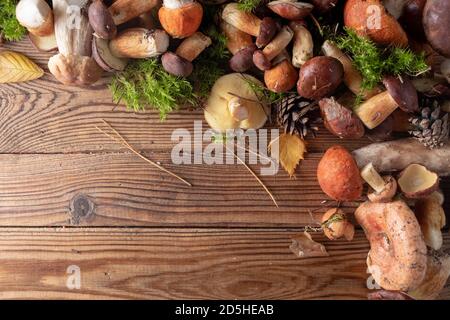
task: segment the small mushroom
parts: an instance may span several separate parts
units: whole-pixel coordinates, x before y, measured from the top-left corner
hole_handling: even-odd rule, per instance
[[[385,8],[381,0],[348,0],[345,5],[344,12],[344,24],[355,31],[361,36],[367,36],[375,42],[381,45],[388,46],[395,46],[406,47],[408,44],[408,39],[406,34],[401,26],[395,18]]]
[[[333,93],[342,82],[344,72],[342,64],[336,58],[321,56],[317,56],[307,61],[300,70],[299,80],[297,86],[298,94],[306,98],[313,100],[318,100]]]
[[[425,33],[428,40],[435,50],[446,57],[450,59],[450,42],[448,39],[448,30],[450,30],[450,1],[434,0],[427,0],[423,13],[423,24]]]
[[[367,128],[372,129],[379,125],[391,114],[399,107],[406,112],[414,112],[419,110],[418,97],[417,92],[412,82],[406,77],[400,79],[397,77],[391,76],[387,76],[382,80],[387,90],[372,97],[358,106],[355,111]]]
[[[208,47],[212,43],[210,38],[200,32],[197,32],[187,38],[180,44],[175,53],[169,52],[164,53],[161,59],[162,64],[164,69],[169,73],[176,76],[183,77],[188,77],[192,73],[193,69],[192,61],[196,59],[200,53]]]
[[[202,5],[194,0],[163,0],[163,6],[159,9],[158,14],[161,24],[168,34],[175,38],[185,38],[194,34],[200,26],[203,16],[203,9]]]
[[[217,80],[212,89],[204,110],[205,119],[212,129],[219,132],[224,132],[228,129],[235,129],[239,128],[246,129],[257,129],[263,126],[267,120],[269,112],[269,107],[266,102],[262,102],[249,83],[249,81],[261,86],[264,85],[255,78],[249,75],[238,73],[232,73],[221,77]]]
[[[89,21],[95,33],[99,38],[106,39],[111,39],[115,37],[117,33],[117,28],[112,16],[107,7],[103,2],[103,0],[94,0],[89,7],[88,11]]]
[[[111,72],[120,71],[124,70],[128,62],[128,59],[120,58],[117,57],[112,54],[109,48],[109,41],[105,39],[101,38],[96,35],[95,34],[92,43],[92,56],[100,67],[107,72]]]
[[[422,282],[425,277],[427,264],[427,251],[420,227],[415,215],[403,200],[385,203],[366,202],[359,206],[355,212],[355,217],[357,221],[362,227],[370,243],[370,250],[368,254],[367,261],[368,270],[372,275],[377,284],[387,290],[407,291],[416,289]]]
[[[262,50],[256,50],[253,55],[253,61],[256,67],[263,71],[271,69],[272,67],[271,61],[281,53],[288,45],[291,41],[294,35],[294,33],[288,26],[284,26],[272,41]]]
[[[295,0],[275,0],[277,1],[272,1],[267,4],[267,7],[281,17],[290,20],[299,20],[304,18],[310,14],[314,7],[313,5],[309,3],[299,2],[295,2]]]
[[[426,198],[418,200],[415,204],[414,210],[417,218],[421,227],[422,232],[424,236],[425,243],[434,250],[438,250],[442,247],[443,243],[443,238],[441,229],[445,226],[446,222],[446,218],[445,213],[441,205],[438,200],[430,196]]]
[[[265,71],[264,76],[264,80],[267,88],[271,91],[278,93],[288,92],[290,90],[295,86],[298,78],[298,71],[294,67],[290,61],[289,57],[285,54],[282,54],[276,58],[275,57],[274,66],[270,69]]]
[[[430,171],[424,166],[417,164],[411,164],[402,171],[399,176],[398,180],[398,184],[401,190],[406,197],[414,199],[426,197],[435,191],[439,188],[439,178],[438,174]]]
[[[228,3],[224,8],[222,12],[222,19],[236,28],[252,36],[257,37],[256,42],[257,47],[260,48],[265,47],[273,38],[277,32],[277,26],[274,20],[268,17],[261,20],[252,13],[246,12],[239,10],[237,3]]]
[[[230,60],[229,63],[231,69],[236,72],[244,72],[248,70],[254,66],[253,59],[253,53],[257,48],[252,39],[251,35],[246,33],[223,21],[222,20],[221,26],[221,30],[225,35],[227,39],[227,47],[233,56]]]
[[[19,23],[23,26],[27,28],[29,32],[35,36],[40,37],[51,36],[54,32],[54,19],[52,10],[48,4],[45,0],[20,0],[16,7],[16,17]]]
[[[311,33],[309,31],[302,22],[296,21],[291,21],[288,26],[293,30],[294,34],[294,41],[293,48],[292,63],[294,67],[299,68],[309,60],[313,57],[313,51],[314,45]]]
[[[167,51],[169,44],[169,35],[163,30],[155,29],[157,30],[150,30],[143,28],[130,28],[119,33],[115,38],[110,41],[109,46],[112,54],[117,57],[122,58],[144,58],[155,57],[160,55]]]
[[[331,240],[336,240],[340,238],[345,237],[346,240],[350,241],[353,239],[355,230],[353,224],[350,223],[345,213],[341,209],[337,208],[330,209],[322,216],[321,221],[322,230],[323,230],[326,237]]]
[[[368,197],[371,202],[390,202],[396,194],[397,190],[397,183],[395,179],[391,176],[387,176],[381,177],[374,167],[372,163],[370,163],[361,170],[361,177],[368,183],[372,190],[368,192]]]

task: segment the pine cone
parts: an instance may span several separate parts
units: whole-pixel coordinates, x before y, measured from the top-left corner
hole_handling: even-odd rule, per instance
[[[417,139],[427,147],[431,149],[442,147],[449,139],[449,124],[448,113],[441,111],[439,100],[431,98],[422,97],[420,101],[421,108],[420,114],[416,115],[408,120],[412,125],[413,129],[409,132],[413,137]]]
[[[306,99],[296,94],[289,94],[278,102],[275,104],[276,117],[279,125],[284,127],[285,133],[298,134],[303,140],[310,132],[314,138],[318,129],[317,123],[320,123],[321,118],[312,114],[312,111],[318,110],[318,106],[317,103]]]

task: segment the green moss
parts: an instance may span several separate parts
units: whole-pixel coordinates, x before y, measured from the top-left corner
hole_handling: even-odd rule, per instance
[[[16,0],[0,0],[0,32],[3,37],[4,38],[9,41],[17,41],[23,38],[26,32],[26,29],[20,25],[16,18],[15,14],[15,10],[17,2]]]

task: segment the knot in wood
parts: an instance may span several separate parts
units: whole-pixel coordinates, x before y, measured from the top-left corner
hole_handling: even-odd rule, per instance
[[[81,220],[87,220],[95,214],[95,205],[93,201],[87,196],[82,194],[78,194],[71,199],[69,208],[71,216],[71,224],[79,224]]]

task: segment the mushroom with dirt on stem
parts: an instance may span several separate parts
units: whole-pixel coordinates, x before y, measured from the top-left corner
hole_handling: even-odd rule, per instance
[[[256,50],[253,55],[253,61],[256,67],[263,71],[271,69],[272,65],[271,61],[281,53],[289,44],[293,38],[294,33],[290,27],[284,26],[277,35],[273,38],[271,42],[265,46],[263,50]]]
[[[356,107],[355,112],[369,129],[373,129],[379,125],[390,115],[395,111],[398,107],[404,111],[412,113],[419,110],[419,105],[417,92],[412,82],[406,77],[401,78],[392,76],[385,76],[383,80],[386,89],[387,90],[372,97]]]
[[[222,12],[222,19],[236,28],[252,36],[256,37],[256,46],[259,48],[265,47],[273,38],[276,34],[278,29],[276,22],[272,18],[268,17],[263,18],[262,20],[257,17],[253,13],[241,11],[239,8],[237,3],[228,3],[224,8]]]
[[[389,202],[393,199],[396,194],[397,190],[397,183],[395,179],[391,176],[380,176],[371,162],[361,170],[361,177],[368,183],[372,190],[368,192],[368,197],[371,202]]]
[[[244,72],[250,69],[254,66],[253,59],[253,54],[257,48],[253,41],[252,36],[236,28],[230,24],[222,20],[221,25],[221,29],[227,39],[226,44],[228,49],[233,56],[229,61],[229,65],[232,70],[236,72]]]
[[[267,5],[268,8],[281,17],[288,20],[299,20],[304,18],[308,16],[312,11],[314,7],[312,4],[303,2],[297,2],[294,0],[277,0],[275,1],[270,1]]]
[[[293,30],[294,34],[293,50],[292,59],[292,63],[294,67],[299,68],[309,60],[313,57],[313,51],[314,45],[311,33],[309,31],[306,27],[304,23],[300,21],[291,21],[288,26]]]
[[[176,76],[183,77],[187,77],[191,74],[193,70],[193,66],[192,61],[198,57],[203,50],[210,46],[212,42],[210,38],[200,32],[197,32],[185,39],[184,39],[175,52],[167,52],[162,55],[161,60],[164,69],[169,73]]]
[[[158,14],[160,22],[165,31],[174,38],[185,38],[194,34],[200,26],[203,16],[203,9],[202,5],[194,0],[163,0],[163,6],[159,9]]]

